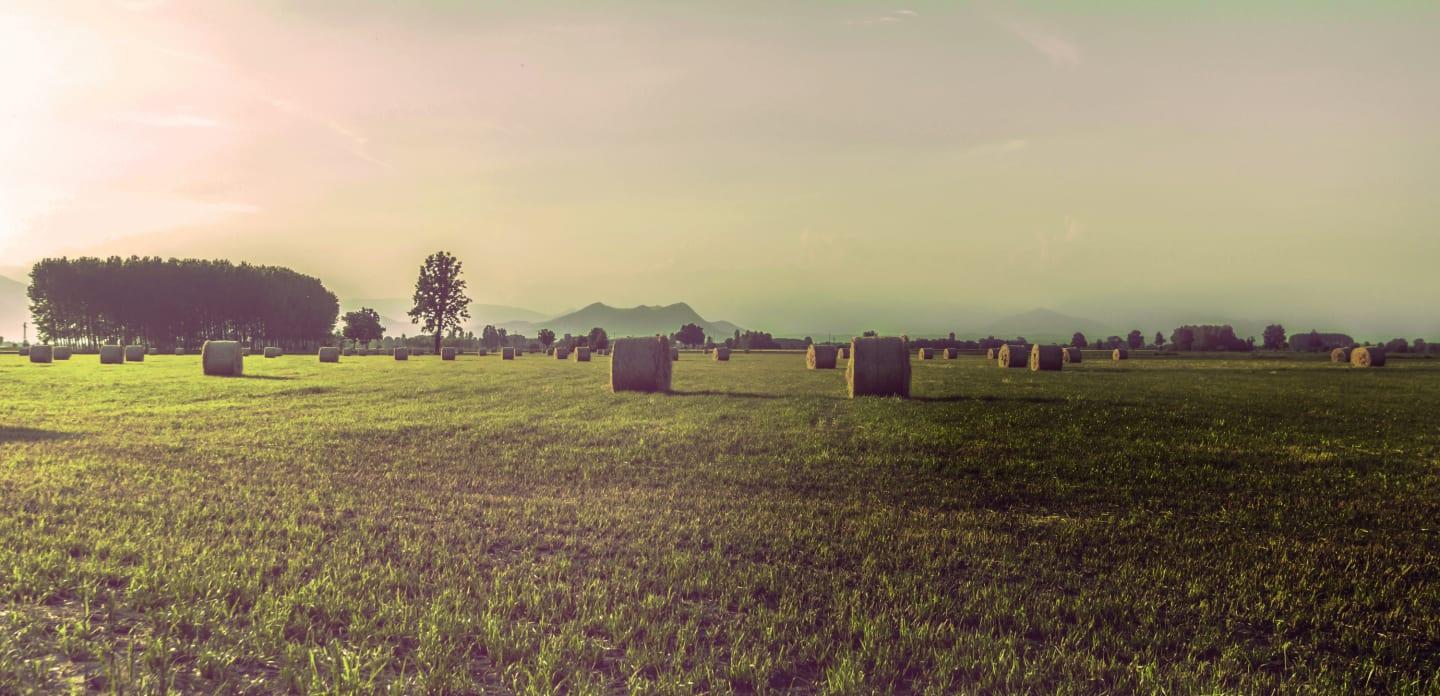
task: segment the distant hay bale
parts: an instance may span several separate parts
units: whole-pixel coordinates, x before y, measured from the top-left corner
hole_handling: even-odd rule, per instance
[[[846,360],[850,359],[850,348],[848,345],[838,347],[837,352],[837,359],[842,360]]]
[[[670,359],[673,361],[677,361],[679,358],[679,348],[672,346],[670,349]]]
[[[929,348],[918,348],[916,355],[917,359],[922,360],[930,360],[934,358],[933,349]]]
[[[1030,371],[1061,371],[1064,362],[1063,349],[1056,345],[1037,345],[1032,346],[1028,363]]]
[[[591,352],[589,348],[584,346],[575,348],[571,355],[573,360],[577,362],[587,362],[591,361]]]
[[[318,351],[318,360],[322,363],[340,363],[341,351],[338,347],[321,347]]]
[[[243,347],[241,353],[243,357],[248,357],[252,354],[252,350],[248,347]],[[203,345],[202,348],[203,350]]]
[[[1350,363],[1353,348],[1349,347],[1339,347],[1331,350],[1331,362],[1336,363]]]
[[[820,346],[812,344],[807,348],[806,363],[808,369],[833,369],[837,366],[838,348],[834,346]]]
[[[123,359],[128,362],[143,362],[147,354],[146,350],[143,346],[135,345],[130,345],[123,348]]]
[[[69,360],[72,355],[72,349],[68,346],[53,346],[53,359],[62,361]]]
[[[999,367],[1006,368],[1027,368],[1029,363],[1030,346],[1018,344],[1007,344],[998,349],[997,358]]]
[[[897,337],[860,337],[852,340],[850,354],[850,360],[846,373],[849,396],[853,398],[860,396],[897,396],[908,399],[910,393],[911,369],[908,345],[904,339]]]
[[[356,353],[355,348],[347,347],[342,350],[342,355],[347,357],[354,356]]]
[[[1071,346],[1073,347],[1065,347],[1062,352],[1062,358],[1065,363],[1081,363],[1083,359],[1081,348]]]
[[[393,348],[393,359],[399,361],[407,361],[411,352],[406,348]]]
[[[722,346],[717,346],[712,351],[712,356],[714,361],[724,362],[725,361],[729,361],[731,351],[729,348]]]
[[[277,358],[281,356],[282,352],[280,348],[272,346],[268,346],[263,348],[263,356],[266,358]]]
[[[21,357],[25,357],[29,356],[30,352],[30,346],[21,346],[17,351],[17,355]]]
[[[99,352],[99,360],[100,364],[122,364],[125,358],[124,353],[124,349],[117,345],[101,345]]]
[[[957,348],[945,348],[944,351],[944,358],[948,360],[953,360],[958,359],[959,355]]]
[[[442,347],[441,352],[441,359],[447,361],[452,361],[456,359],[457,355],[457,349],[452,347]]]
[[[1129,353],[1128,349],[1122,348],[1115,348],[1112,352],[1112,361],[1120,361],[1129,359]]]
[[[29,348],[28,353],[30,363],[51,363],[53,359],[54,350],[52,346],[46,345],[38,345]]]
[[[1384,367],[1386,363],[1386,353],[1384,348],[1376,346],[1374,347],[1354,347],[1351,352],[1350,363],[1353,367],[1372,368]]]
[[[501,353],[502,360],[514,360],[516,353],[513,347],[503,347]]]
[[[202,347],[201,353],[203,374],[209,376],[242,376],[244,365],[243,360],[245,350],[237,341],[205,341]]]
[[[369,356],[369,351],[365,348],[360,348],[355,351],[358,356]]]
[[[994,347],[986,350],[986,360],[993,360],[997,359],[997,351]]]
[[[623,338],[612,341],[611,378],[611,392],[631,391],[646,392],[669,392],[671,387],[672,363],[668,341],[661,337],[646,338]]]
[[[483,348],[476,350],[476,355],[480,357],[484,357],[488,356],[488,351]]]
[[[177,347],[174,351],[174,355],[179,356],[185,356],[185,349],[182,347]]]
[[[569,358],[570,351],[568,349],[562,348],[557,347],[554,352],[556,360],[565,360]]]
[[[155,347],[149,347],[146,352],[147,355],[159,355],[159,350]]]

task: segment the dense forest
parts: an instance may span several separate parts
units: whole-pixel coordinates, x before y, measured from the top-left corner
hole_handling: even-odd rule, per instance
[[[33,265],[28,293],[35,327],[42,340],[85,346],[113,341],[125,344],[144,344],[166,350],[179,346],[195,350],[206,339],[237,339],[253,346],[272,345],[291,350],[310,349],[330,340],[339,310],[338,299],[316,279],[285,268],[193,259],[162,259],[153,257],[107,258],[47,258]]]

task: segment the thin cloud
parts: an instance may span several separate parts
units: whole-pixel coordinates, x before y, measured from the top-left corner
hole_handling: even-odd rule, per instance
[[[1056,65],[1064,67],[1076,67],[1081,63],[1082,57],[1079,48],[1071,42],[1061,37],[1015,21],[1009,21],[1005,26],[1013,34]]]
[[[901,22],[918,17],[919,13],[913,10],[905,9],[901,9],[880,15],[876,15],[846,20],[845,24],[853,26],[861,26],[883,24],[892,24]]]
[[[115,119],[126,124],[157,128],[216,128],[222,125],[220,121],[207,117],[186,113],[126,113],[119,116]]]
[[[278,110],[322,127],[350,144],[346,149],[353,155],[360,159],[390,169],[390,164],[371,155],[368,151],[369,139],[362,134],[326,116],[319,114],[300,104],[286,99],[266,98],[265,101]]]

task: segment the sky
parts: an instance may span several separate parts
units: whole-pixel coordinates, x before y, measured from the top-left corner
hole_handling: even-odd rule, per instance
[[[791,332],[952,325],[1043,307],[1120,326],[1213,316],[1440,338],[1440,195],[1440,2],[970,2],[893,4],[848,2],[328,2],[129,0],[6,0],[0,13],[0,273],[18,278],[41,256],[106,254],[220,257],[287,266],[319,277],[342,298],[408,296],[424,255],[443,248],[461,257],[476,301],[556,312],[598,301],[621,306],[686,301],[708,318]]]

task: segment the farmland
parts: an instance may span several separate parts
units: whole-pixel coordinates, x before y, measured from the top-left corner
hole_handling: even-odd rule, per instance
[[[1394,360],[1386,369],[1358,370],[1300,357],[1152,357],[1117,363],[1093,358],[1054,374],[998,369],[980,357],[914,362],[913,399],[847,399],[842,370],[804,370],[804,355],[735,353],[728,363],[686,353],[675,367],[674,395],[609,394],[607,357],[584,363],[541,358],[348,357],[328,365],[311,356],[245,359],[245,378],[203,378],[196,356],[153,356],[138,364],[101,366],[93,355],[41,367],[0,354],[0,693],[94,691],[551,693],[829,692],[1440,692],[1440,360]]]

